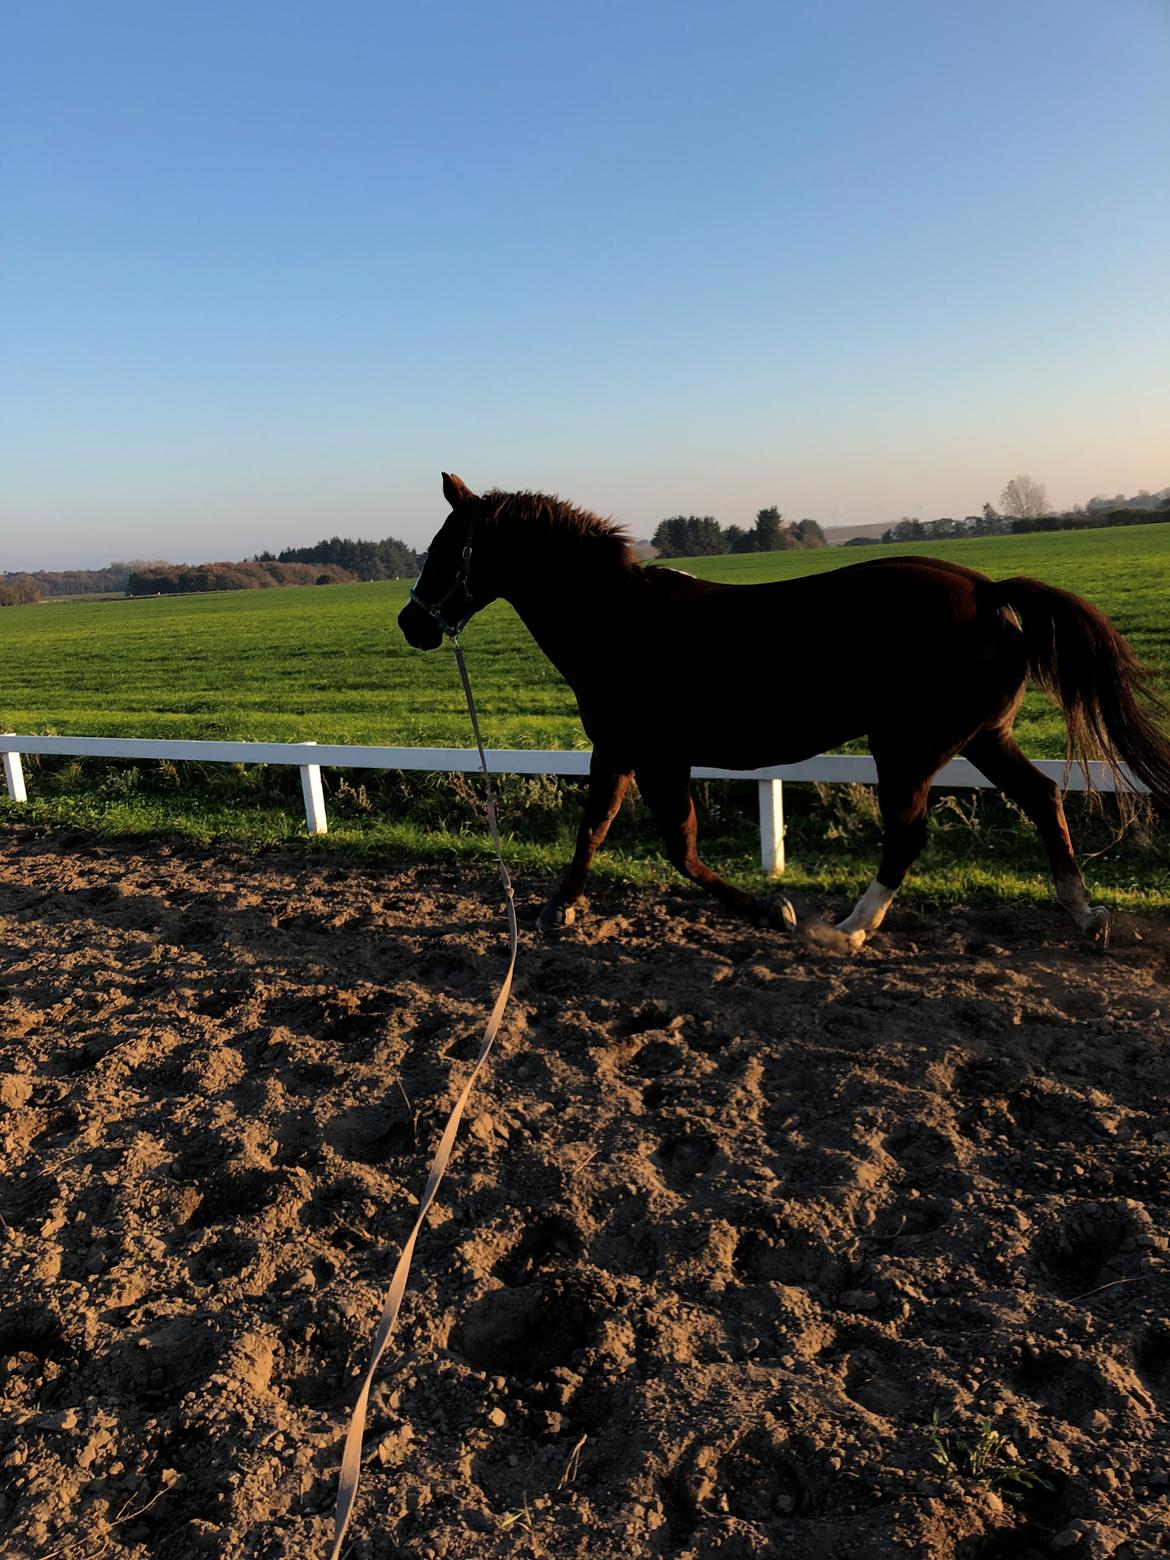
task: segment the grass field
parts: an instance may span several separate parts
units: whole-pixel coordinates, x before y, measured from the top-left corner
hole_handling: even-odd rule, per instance
[[[407,582],[40,605],[0,611],[0,730],[87,735],[239,738],[468,746],[467,720],[451,655],[411,652],[395,627]],[[1028,573],[1094,600],[1128,636],[1170,695],[1170,536],[1169,524],[1100,531],[680,561],[690,572],[729,582],[752,583],[847,566],[867,558],[918,552],[960,561],[997,577]],[[201,837],[227,834],[263,841],[294,836],[301,830],[296,772],[244,772],[217,766],[150,769],[60,762],[40,765],[31,776],[32,814],[116,829],[170,827]],[[464,641],[488,745],[531,748],[585,746],[571,694],[507,605],[498,603],[471,622]],[[450,850],[479,849],[478,815],[465,787],[442,778],[357,775],[332,778],[331,823],[334,845]],[[1019,842],[1018,820],[984,799],[972,814],[980,828],[953,827],[969,800],[936,809],[929,871],[919,877],[920,892],[1040,892],[1034,841]],[[864,797],[827,805],[807,788],[788,788],[789,850],[793,879],[852,888],[872,867],[877,827]],[[576,788],[516,780],[505,787],[517,850],[538,865],[560,860],[571,832]],[[711,787],[704,790],[705,832],[713,857],[743,875],[752,871],[754,787]],[[1094,875],[1121,895],[1170,901],[1170,871],[1163,846],[1121,846],[1094,864]],[[1063,722],[1047,701],[1030,696],[1016,727],[1025,749],[1036,756],[1063,755]],[[653,850],[651,832],[636,817],[616,832],[617,869],[637,874],[643,844]],[[1089,821],[1090,846],[1109,844]]]

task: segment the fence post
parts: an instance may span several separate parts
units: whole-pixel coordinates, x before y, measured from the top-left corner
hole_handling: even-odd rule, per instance
[[[320,768],[317,764],[300,765],[300,771],[307,829],[310,834],[322,834],[328,831]],[[306,742],[304,746],[315,746],[316,742]]]
[[[5,784],[9,796],[15,803],[24,803],[27,799],[20,754],[15,752],[3,752],[2,756]]]
[[[782,875],[785,865],[783,803],[782,781],[776,779],[758,781],[761,864],[763,871],[770,875]]]

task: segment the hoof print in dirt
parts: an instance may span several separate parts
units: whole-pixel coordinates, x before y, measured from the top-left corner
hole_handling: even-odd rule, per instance
[[[285,1174],[257,1169],[244,1169],[220,1175],[206,1184],[199,1201],[186,1222],[191,1229],[199,1229],[261,1214],[274,1203],[288,1183]]]
[[[1102,1284],[1135,1275],[1138,1261],[1136,1239],[1149,1238],[1149,1231],[1126,1205],[1089,1203],[1075,1206],[1040,1232],[1034,1243],[1034,1253],[1042,1276],[1055,1293],[1066,1298],[1085,1296]]]
[[[493,1290],[472,1306],[450,1336],[450,1347],[472,1365],[492,1375],[501,1375],[524,1381],[542,1380],[554,1368],[578,1363],[596,1337],[597,1323],[594,1305],[580,1287],[553,1279],[526,1286]]]
[[[794,1463],[786,1454],[784,1442],[764,1431],[752,1432],[725,1454],[718,1464],[718,1483],[731,1513],[745,1522],[769,1525],[776,1515],[793,1516],[799,1513],[806,1497],[804,1483]]]
[[[791,1229],[770,1221],[765,1227],[741,1231],[732,1255],[732,1269],[738,1279],[749,1286],[777,1284],[803,1289],[815,1294],[834,1290],[840,1282],[842,1264],[831,1248],[831,1243],[813,1233]]]
[[[702,1131],[680,1133],[666,1139],[654,1156],[662,1168],[665,1179],[677,1191],[686,1191],[699,1179],[708,1173],[718,1153],[718,1144],[710,1135]]]
[[[1170,1324],[1162,1322],[1146,1329],[1137,1344],[1135,1351],[1135,1366],[1148,1390],[1164,1402],[1170,1404]]]
[[[705,1441],[693,1445],[667,1482],[662,1496],[672,1539],[677,1546],[688,1542],[707,1522],[722,1527],[729,1517],[755,1531],[746,1553],[760,1552],[760,1541],[781,1522],[799,1515],[808,1503],[807,1485],[783,1436],[762,1428],[750,1432],[722,1453]]]
[[[377,1166],[412,1151],[415,1145],[414,1123],[408,1118],[405,1106],[400,1098],[394,1098],[384,1106],[361,1107],[344,1113],[333,1120],[325,1131],[326,1139],[340,1156],[371,1166]]]
[[[492,1273],[510,1287],[525,1285],[546,1268],[575,1261],[582,1253],[583,1243],[578,1229],[567,1217],[554,1213],[539,1215],[531,1208],[524,1212],[530,1224],[516,1245],[496,1263]]]
[[[65,1341],[63,1327],[49,1311],[36,1307],[24,1306],[0,1311],[0,1357],[9,1359],[26,1354],[38,1358],[62,1358],[69,1352]]]
[[[198,1288],[207,1288],[243,1274],[256,1259],[260,1251],[254,1241],[229,1231],[209,1240],[187,1258],[187,1265],[192,1281]]]

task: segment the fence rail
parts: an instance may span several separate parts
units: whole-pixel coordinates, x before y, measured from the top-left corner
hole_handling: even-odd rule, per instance
[[[21,755],[288,765],[300,769],[308,833],[325,833],[328,827],[321,773],[323,767],[463,773],[480,769],[475,749],[411,748],[341,744],[43,736],[0,733],[0,752],[8,795],[17,804],[27,800]],[[758,787],[762,868],[771,874],[784,871],[783,782],[877,784],[877,770],[872,757],[822,754],[800,762],[745,771],[697,766],[692,772],[696,779],[756,780]],[[487,750],[488,767],[492,774],[542,774],[580,777],[588,774],[591,753],[583,750]],[[943,767],[933,781],[933,786],[958,789],[991,787],[991,783],[968,761],[956,758]],[[1059,760],[1034,760],[1036,767],[1070,791],[1087,788],[1082,770]],[[1093,787],[1106,793],[1118,789],[1107,765],[1094,761],[1088,765]],[[1145,788],[1122,767],[1124,788],[1142,792]]]

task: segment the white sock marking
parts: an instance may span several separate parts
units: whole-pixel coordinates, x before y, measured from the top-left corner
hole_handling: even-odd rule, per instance
[[[838,930],[851,936],[856,936],[856,946],[860,946],[866,935],[879,927],[895,895],[895,890],[889,888],[874,879],[848,916],[838,926]]]

